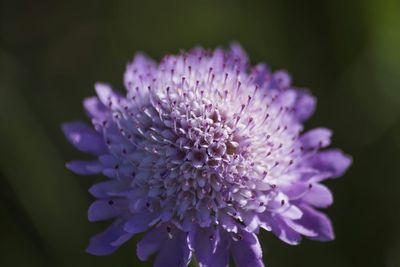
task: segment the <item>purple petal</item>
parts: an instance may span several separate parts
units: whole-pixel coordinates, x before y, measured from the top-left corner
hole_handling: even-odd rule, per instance
[[[229,56],[227,58],[228,60],[232,59],[233,62],[230,62],[231,64],[238,65],[236,66],[243,70],[247,65],[248,63],[248,58],[246,53],[243,49],[239,44],[234,42],[235,43],[231,43],[228,53]]]
[[[250,232],[258,232],[260,223],[259,219],[256,213],[252,212],[241,212],[240,215],[243,221],[243,222],[246,226],[246,230],[247,230]]]
[[[272,231],[278,238],[287,243],[293,245],[298,245],[301,239],[301,235],[286,224],[284,220],[277,215],[275,216],[274,216],[268,213],[270,212],[266,212],[258,216],[261,224],[260,226],[269,231]]]
[[[134,58],[132,62],[126,66],[126,70],[124,74],[124,84],[127,89],[131,89],[132,85],[136,84],[141,82],[141,79],[146,78],[154,72],[156,68],[156,66],[155,62],[148,57],[142,53],[137,53]]]
[[[316,106],[316,101],[315,97],[312,96],[306,92],[302,91],[298,91],[297,94],[298,94],[296,102],[294,106],[294,115],[297,119],[298,121],[302,122],[306,120],[312,115],[315,110]]]
[[[102,200],[97,200],[93,202],[89,208],[88,213],[88,220],[92,222],[95,221],[105,220],[113,218],[122,214],[122,213],[127,211],[128,201],[127,199],[100,199]]]
[[[252,75],[254,75],[254,81],[259,87],[263,86],[265,82],[269,79],[271,74],[270,71],[270,70],[267,65],[263,64],[257,64],[252,70]]]
[[[220,221],[222,227],[229,232],[237,232],[237,226],[236,222],[232,219],[232,217],[225,213],[221,213],[219,217]]]
[[[227,232],[221,229],[219,232],[219,240],[215,250],[212,255],[210,255],[208,259],[204,259],[205,264],[199,266],[210,267],[225,267],[229,265],[229,252],[230,248],[231,240]],[[197,253],[196,251],[196,255],[197,257]]]
[[[158,212],[151,212],[145,211],[134,215],[127,221],[124,227],[124,230],[128,232],[133,234],[143,232],[147,230],[150,226],[154,225],[158,221],[160,217],[160,213]]]
[[[98,161],[81,161],[75,160],[77,161],[71,161],[67,163],[66,162],[66,167],[71,171],[77,174],[82,175],[91,175],[100,173],[102,171],[103,167]]]
[[[89,97],[84,100],[84,107],[87,113],[90,118],[94,118],[100,120],[102,120],[106,118],[107,114],[107,110],[105,106],[99,101],[98,97]]]
[[[73,122],[69,123],[66,123],[62,125],[63,132],[71,144],[72,144],[79,150],[86,153],[97,155],[106,153],[107,149],[103,139],[101,135],[89,127],[85,123],[79,122]]]
[[[220,232],[219,237],[220,235],[218,244],[214,253],[210,258],[207,266],[206,264],[205,267],[227,267],[229,264],[229,255],[231,240],[226,231],[223,231],[222,229],[218,232]]]
[[[277,101],[279,102],[279,105],[286,107],[294,107],[296,103],[297,95],[298,97],[298,92],[294,90],[283,90],[285,91],[280,91],[278,97]],[[271,86],[275,86],[272,84],[268,85]],[[271,89],[276,89],[273,87],[271,87]]]
[[[314,168],[322,172],[326,172],[331,173],[331,177],[338,177],[344,174],[344,173],[351,164],[352,162],[352,158],[346,155],[338,149],[333,149],[321,152],[320,152],[315,155],[309,159],[309,164]]]
[[[109,108],[111,108],[115,106],[119,106],[119,102],[121,97],[116,93],[113,91],[110,85],[103,83],[97,82],[95,85],[95,89],[99,99],[103,105]]]
[[[277,88],[280,89],[287,89],[290,87],[291,83],[291,78],[287,71],[283,70],[281,70],[273,73],[272,80],[272,85]]]
[[[264,265],[262,259],[262,250],[256,235],[243,230],[241,230],[234,239],[238,240],[231,241],[231,253],[237,267],[263,267]]]
[[[192,253],[187,243],[187,234],[177,229],[170,232],[170,237],[165,240],[154,262],[154,267],[167,267],[171,266],[182,267],[187,267],[190,262],[192,255]]]
[[[202,265],[207,261],[209,256],[211,255],[213,251],[211,247],[211,242],[213,239],[207,237],[213,236],[213,233],[210,233],[211,227],[200,227],[196,226],[191,228],[191,230],[188,235],[188,242],[189,248],[195,252],[197,260]]]
[[[306,193],[309,189],[310,183],[306,182],[295,182],[297,183],[289,184],[286,186],[281,188],[282,192],[290,199],[288,200],[296,200],[302,198]]]
[[[332,131],[328,129],[324,128],[316,128],[307,132],[300,137],[300,142],[301,142],[304,149],[309,150],[307,149],[321,148],[325,147],[329,145],[331,141]]]
[[[291,228],[298,233],[305,236],[310,237],[314,237],[318,235],[313,231],[308,229],[307,229],[301,225],[296,223],[293,221],[289,219],[284,219],[284,221],[287,225],[287,226]]]
[[[197,215],[197,219],[200,226],[204,227],[208,227],[211,223],[212,222],[211,217],[210,211],[208,207],[203,206],[198,209]]]
[[[159,250],[161,246],[168,237],[165,233],[166,231],[165,225],[162,225],[148,232],[137,244],[137,255],[139,259],[143,261],[147,261],[149,257],[149,256],[153,254]]]
[[[331,205],[333,201],[333,197],[331,192],[326,186],[319,184],[312,184],[312,185],[302,199],[305,202],[315,207],[320,208],[325,208]]]
[[[334,239],[334,234],[332,226],[330,221],[328,217],[324,214],[314,209],[307,205],[303,204],[304,205],[300,205],[300,209],[303,211],[303,215],[301,219],[294,221],[295,223],[300,225],[307,229],[313,231],[317,236],[310,238],[322,241],[329,241]]]
[[[88,253],[99,256],[111,254],[113,252],[124,242],[128,241],[132,236],[132,234],[126,233],[123,229],[123,225],[125,221],[122,219],[117,219],[112,225],[103,232],[95,235],[91,239],[89,245],[86,250]],[[119,240],[121,242],[115,242]]]
[[[229,251],[227,245],[227,240],[226,235],[224,240],[221,243],[220,233],[219,229],[210,228],[204,228],[198,227],[190,232],[188,238],[192,249],[194,249],[196,256],[196,258],[200,266],[205,266],[209,267],[214,266],[227,266],[229,258]]]
[[[114,168],[116,164],[119,164],[120,162],[121,161],[114,156],[110,154],[104,154],[106,155],[102,155],[99,157],[99,161],[106,167]]]
[[[95,184],[89,190],[89,191],[94,197],[99,198],[108,198],[112,196],[118,196],[120,192],[125,192],[129,190],[130,179],[127,179],[123,180],[109,180]]]
[[[137,254],[140,260],[146,261],[150,255],[159,251],[158,255],[157,255],[153,266],[158,267],[185,267],[189,264],[191,257],[191,253],[187,241],[187,234],[172,225],[163,224],[147,233],[143,239],[138,242],[137,247]]]
[[[285,210],[280,213],[281,216],[286,218],[291,219],[293,220],[298,219],[302,217],[302,212],[299,208],[294,205],[289,205]]]

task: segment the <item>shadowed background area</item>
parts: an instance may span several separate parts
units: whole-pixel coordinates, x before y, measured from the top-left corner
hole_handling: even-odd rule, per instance
[[[76,0],[54,1],[0,1],[0,266],[151,266],[151,262],[140,263],[135,254],[136,237],[111,256],[97,257],[88,255],[84,251],[90,236],[104,228],[108,223],[88,223],[86,211],[92,199],[86,188],[103,177],[77,177],[65,169],[64,162],[85,157],[67,142],[60,130],[61,122],[85,118],[81,103],[84,97],[94,95],[94,81],[106,81],[123,91],[122,76],[126,64],[137,50],[141,50],[158,60],[164,53],[173,53],[199,45],[206,47],[227,46],[232,39],[240,42],[253,62],[267,62],[272,69],[286,68],[293,76],[295,85],[308,87],[318,99],[317,112],[306,125],[307,129],[317,126],[325,126],[334,130],[333,147],[339,147],[354,157],[354,164],[343,178],[327,182],[335,197],[335,204],[326,211],[335,226],[336,240],[328,243],[304,240],[300,246],[293,247],[283,243],[269,233],[260,234],[266,266],[280,267],[301,266],[382,266],[393,267],[400,266],[400,63],[400,2],[396,0],[276,1],[203,0],[199,1],[81,1]]]

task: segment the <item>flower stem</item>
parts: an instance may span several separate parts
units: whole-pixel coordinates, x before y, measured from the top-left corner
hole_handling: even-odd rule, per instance
[[[194,255],[193,254],[192,259],[190,263],[189,267],[199,267],[199,265]]]

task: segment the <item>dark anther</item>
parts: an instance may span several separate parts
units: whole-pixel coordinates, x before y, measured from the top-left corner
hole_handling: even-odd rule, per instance
[[[211,241],[215,238],[214,237],[213,235],[210,235],[209,238]]]
[[[242,240],[242,236],[238,234],[234,233],[233,234],[233,238],[237,241],[238,241]]]
[[[120,168],[119,167],[119,164],[117,164],[113,167],[116,169]]]
[[[308,187],[310,188],[308,189],[310,189],[314,186],[310,183]]]
[[[114,203],[114,201],[113,200],[109,200],[108,203],[109,205],[113,205]]]
[[[171,233],[172,229],[171,226],[167,226],[166,229],[168,233]]]
[[[282,207],[285,203],[285,200],[283,198],[281,201],[281,202]]]
[[[321,148],[322,148],[323,144],[322,141],[319,141],[318,143],[318,147]]]

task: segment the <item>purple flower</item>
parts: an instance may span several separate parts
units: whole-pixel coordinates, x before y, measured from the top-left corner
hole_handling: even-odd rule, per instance
[[[261,247],[256,235],[261,227],[289,244],[298,244],[303,236],[322,241],[332,240],[334,236],[330,220],[317,209],[332,205],[332,193],[320,182],[343,175],[353,160],[336,149],[325,149],[330,143],[331,131],[325,128],[317,128],[303,133],[303,123],[314,112],[316,100],[306,91],[292,86],[290,76],[284,71],[271,72],[264,63],[251,68],[245,53],[240,46],[234,44],[226,51],[219,49],[212,51],[196,48],[187,53],[165,56],[159,65],[142,54],[137,54],[132,63],[128,64],[124,77],[126,95],[115,92],[108,84],[96,83],[97,97],[85,98],[84,105],[94,128],[80,122],[67,123],[62,126],[66,137],[78,149],[95,157],[93,161],[70,161],[66,167],[79,175],[104,174],[108,179],[91,187],[89,191],[96,199],[90,207],[88,213],[89,221],[112,220],[111,226],[91,239],[86,252],[96,255],[110,254],[135,234],[147,232],[137,245],[137,256],[144,261],[156,253],[154,266],[187,266],[194,252],[200,266],[212,267],[227,266],[231,256],[238,267],[263,266]]]

